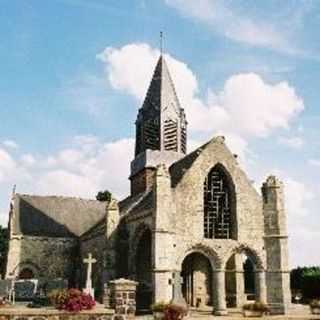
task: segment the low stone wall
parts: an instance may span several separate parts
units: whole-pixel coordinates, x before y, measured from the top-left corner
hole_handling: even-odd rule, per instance
[[[83,311],[79,313],[74,313],[56,310],[57,309],[49,308],[34,309],[26,308],[2,308],[0,311],[0,320],[114,320],[114,310],[101,308],[96,308],[92,310],[88,311]]]

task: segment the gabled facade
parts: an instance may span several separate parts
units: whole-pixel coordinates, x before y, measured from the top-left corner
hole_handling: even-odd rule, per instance
[[[103,294],[103,284],[118,277],[126,277],[138,281],[137,303],[139,308],[147,310],[152,302],[176,299],[182,295],[189,305],[200,308],[211,306],[217,315],[227,314],[227,307],[239,307],[248,300],[257,300],[269,303],[273,313],[287,313],[290,303],[287,234],[282,182],[271,175],[262,186],[262,197],[255,189],[239,165],[236,158],[227,147],[223,137],[216,137],[191,153],[186,155],[186,118],[177,96],[165,59],[162,55],[158,62],[143,105],[139,111],[136,123],[136,141],[135,156],[131,164],[131,194],[121,202],[114,199],[99,211],[82,232],[77,232],[71,236],[77,245],[78,259],[85,257],[90,252],[98,261],[94,267],[93,283],[98,294]],[[78,214],[68,229],[77,224],[82,218]],[[12,234],[9,255],[14,253],[14,238]],[[26,257],[31,253],[21,248],[20,255]],[[14,223],[14,215],[11,215],[10,224]],[[59,215],[50,215],[54,220]],[[81,275],[77,284],[81,286]],[[74,272],[81,274],[80,268]],[[22,230],[21,238],[26,236]],[[38,227],[35,219],[34,228]],[[70,257],[70,264],[75,262]],[[51,235],[50,241],[55,241]],[[32,246],[37,247],[36,241]]]

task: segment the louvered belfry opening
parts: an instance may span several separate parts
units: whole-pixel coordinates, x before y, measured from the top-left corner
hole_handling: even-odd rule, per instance
[[[186,126],[182,126],[181,129],[181,152],[185,154],[187,153],[187,147],[186,149],[187,141],[187,133]]]
[[[145,149],[155,150],[159,150],[160,148],[160,140],[159,135],[160,137],[160,132],[159,121],[156,119],[152,119],[147,121],[144,123],[144,133]]]
[[[234,219],[234,202],[233,195],[234,191],[223,168],[219,165],[216,165],[209,173],[205,180],[204,187],[204,237],[212,239],[228,239],[236,237],[233,229]]]
[[[168,151],[178,151],[178,138],[177,131],[178,127],[177,122],[170,119],[164,121],[164,133],[163,131],[164,137],[164,149]]]

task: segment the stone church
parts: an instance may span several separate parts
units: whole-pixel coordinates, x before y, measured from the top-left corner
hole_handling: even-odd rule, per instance
[[[137,115],[135,154],[131,164],[131,191],[129,196],[121,201],[114,199],[108,202],[103,202],[66,197],[14,194],[11,203],[9,223],[10,236],[6,278],[68,279],[70,285],[82,287],[85,270],[82,260],[90,252],[97,261],[93,268],[93,282],[97,299],[103,295],[104,284],[110,280],[121,277],[135,280],[139,283],[137,291],[138,308],[147,309],[153,301],[171,301],[174,292],[180,291],[189,305],[198,308],[213,308],[215,314],[220,315],[226,314],[229,307],[239,307],[246,302],[256,300],[268,302],[273,313],[287,313],[291,301],[289,284],[288,243],[282,181],[270,175],[263,184],[260,195],[239,165],[236,156],[228,149],[222,136],[215,137],[191,153],[187,154],[187,124],[185,112],[180,104],[164,57],[160,55],[143,104]]]

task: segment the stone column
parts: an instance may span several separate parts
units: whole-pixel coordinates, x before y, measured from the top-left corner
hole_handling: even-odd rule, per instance
[[[214,298],[215,296],[214,303],[214,314],[217,315],[227,315],[226,299],[225,280],[225,270],[214,270],[213,272],[213,276]]]
[[[256,292],[256,300],[262,302],[266,303],[267,301],[266,281],[264,270],[257,270],[255,274]]]
[[[235,257],[235,263],[236,283],[236,307],[242,307],[242,306],[246,301],[245,291],[244,284],[244,277],[243,264],[242,257],[240,254],[236,254]]]

